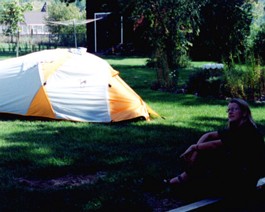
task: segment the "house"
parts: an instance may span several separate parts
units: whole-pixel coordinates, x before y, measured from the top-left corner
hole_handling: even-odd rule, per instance
[[[48,27],[47,27],[45,22],[45,18],[48,14],[47,12],[43,12],[32,11],[28,12],[25,12],[24,17],[25,22],[21,23],[20,24],[21,29],[20,33],[21,35],[44,34],[49,34]],[[0,25],[0,34],[2,33],[5,28],[5,26],[4,25]]]
[[[49,34],[48,27],[47,27],[45,22],[45,18],[48,14],[47,12],[43,12],[32,11],[28,12],[25,12],[24,17],[25,22],[23,23],[21,23],[21,35],[34,34]]]

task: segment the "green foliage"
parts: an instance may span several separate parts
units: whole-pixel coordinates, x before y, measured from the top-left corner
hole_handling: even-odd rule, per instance
[[[230,66],[226,66],[224,73],[226,83],[225,86],[227,94],[228,95],[232,97],[239,97],[247,99],[252,101],[260,99],[264,96],[265,92],[265,83],[264,85],[265,80],[264,71],[265,71],[264,67],[260,66],[259,61],[255,59],[254,55],[251,55],[253,56],[247,59],[247,63],[244,65],[237,65],[233,62]]]
[[[260,59],[260,62],[263,64],[265,64],[265,23],[261,25],[258,32],[257,33],[256,37],[253,40],[253,50],[256,58]]]
[[[81,11],[84,11],[86,8],[86,0],[78,0],[76,1],[76,5],[79,9],[80,8]]]
[[[68,4],[75,3],[77,7],[78,7],[82,10],[84,10],[86,6],[85,7],[86,4],[86,0],[59,0],[62,2],[67,4],[68,7],[70,5]]]
[[[264,66],[261,66],[259,60],[257,60],[254,55],[251,58],[251,60],[247,61],[246,66],[247,70],[246,71],[246,81],[244,84],[246,87],[246,91],[247,99],[254,100],[260,99],[261,96],[262,98],[265,94],[265,70]]]
[[[190,38],[198,32],[199,12],[205,1],[196,2],[198,1],[168,0],[163,1],[153,0],[144,1],[142,0],[135,1],[135,9],[132,15],[135,21],[135,31],[144,28],[143,33],[143,38],[149,43],[152,48],[153,56],[156,66],[158,83],[163,87],[170,89],[176,87],[169,75],[172,71],[178,69],[183,61],[183,55],[187,55],[188,50],[191,45]]]
[[[264,50],[265,44],[265,12],[264,8],[265,6],[265,2],[259,1],[253,3],[253,18],[252,23],[250,27],[250,34],[247,38],[245,42],[246,48],[245,55],[246,61],[250,61],[252,60],[254,55],[255,60],[260,61],[257,63],[264,64],[265,64],[265,54]]]
[[[32,10],[32,5],[28,3],[24,4],[20,4],[18,0],[12,0],[14,1],[5,2],[3,3],[0,20],[0,23],[6,26],[7,27],[3,29],[4,34],[8,36],[10,35],[14,35],[18,32],[20,28],[18,23],[23,22],[24,22],[24,12],[28,10]]]
[[[202,19],[201,30],[198,38],[195,39],[194,46],[191,53],[193,60],[212,60],[220,62],[223,61],[231,62],[231,54],[236,57],[235,59],[239,58],[244,56],[245,48],[245,40],[250,33],[250,26],[252,22],[253,15],[252,14],[252,0],[209,0],[206,5],[206,6],[202,8],[202,13],[201,15]]]
[[[224,72],[225,80],[226,82],[224,87],[226,96],[236,97],[245,98],[246,96],[245,90],[244,87],[245,75],[241,68],[234,65],[227,66],[225,67]]]
[[[18,0],[13,0],[15,1],[4,2],[2,8],[0,20],[0,24],[2,24],[7,28],[3,28],[3,33],[8,36],[12,36],[16,35],[16,54],[18,57],[19,53],[19,34],[20,28],[19,23],[24,22],[24,12],[28,10],[32,10],[32,5],[29,3],[20,4]]]
[[[190,75],[187,85],[187,92],[190,93],[205,97],[209,96],[219,98],[225,98],[238,97],[253,101],[257,100],[262,99],[265,93],[265,68],[259,65],[258,61],[257,61],[254,56],[245,64],[236,64],[232,59],[232,62],[226,64],[222,70],[214,69],[202,69]]]
[[[82,1],[80,0],[59,0],[62,2],[67,3],[65,4],[73,3],[77,1]]]
[[[82,20],[86,19],[86,16],[85,11],[80,11],[80,10],[75,4],[71,4],[67,5],[66,3],[57,2],[51,3],[53,4],[48,5],[48,12],[49,14],[47,19],[46,19],[49,30],[52,34],[73,34],[74,30],[73,25],[68,26],[56,25],[49,23],[49,21],[57,21],[78,20]],[[86,28],[85,23],[84,25],[80,25],[76,26],[76,33],[84,33],[86,32]]]
[[[190,93],[205,97],[209,96],[217,98],[221,98],[219,97],[223,95],[221,89],[223,85],[223,70],[221,69],[214,69],[208,68],[210,69],[203,69],[203,68],[190,75],[189,79],[187,83],[187,92]]]

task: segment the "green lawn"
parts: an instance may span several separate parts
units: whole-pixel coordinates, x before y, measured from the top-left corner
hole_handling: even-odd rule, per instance
[[[15,57],[16,56],[14,52],[14,54],[12,53],[0,53],[0,61],[3,60]]]
[[[151,90],[150,85],[155,79],[155,70],[144,67],[146,58],[109,58],[108,60],[115,69],[119,71],[122,78],[157,112],[163,117],[149,121],[114,124],[99,124],[46,121],[33,121],[0,119],[0,211],[149,211],[155,210],[147,201],[146,194],[158,199],[169,198],[170,194],[163,189],[159,189],[156,185],[161,179],[173,176],[182,170],[177,156],[190,144],[196,142],[200,135],[206,131],[226,126],[226,100],[206,99],[191,95],[165,93]],[[83,184],[65,184],[61,186],[51,186],[40,182],[48,182],[67,176],[93,176],[98,180]],[[263,132],[265,132],[265,107],[251,104],[254,118]],[[187,78],[189,69],[185,69],[180,75],[183,81]],[[38,186],[34,186],[33,182],[39,182]]]

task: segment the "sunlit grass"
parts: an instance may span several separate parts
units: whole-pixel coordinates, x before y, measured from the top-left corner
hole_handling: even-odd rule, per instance
[[[130,58],[126,57],[122,58],[112,57],[107,57],[106,60],[113,66],[137,66],[137,67],[141,66],[145,66],[148,60],[148,58],[131,57]]]

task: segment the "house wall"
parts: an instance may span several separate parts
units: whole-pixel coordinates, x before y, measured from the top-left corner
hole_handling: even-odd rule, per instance
[[[40,25],[34,24],[36,25],[30,25],[22,24],[21,27],[21,34],[24,35],[28,35],[35,34],[39,35],[44,34],[49,34],[49,31],[47,26],[42,24]]]

